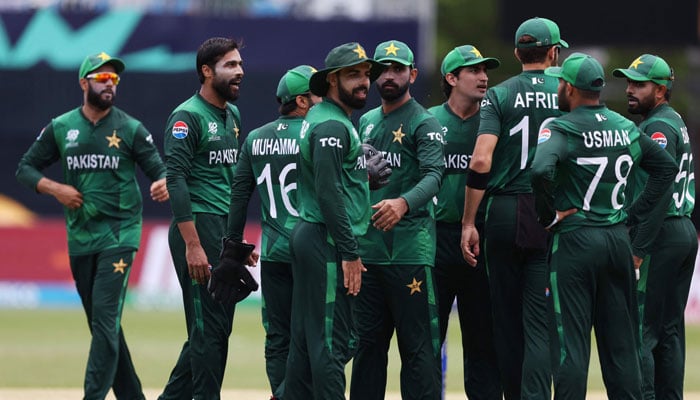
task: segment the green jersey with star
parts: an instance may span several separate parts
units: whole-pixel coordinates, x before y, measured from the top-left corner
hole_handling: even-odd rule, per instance
[[[451,110],[446,102],[441,105],[435,106],[429,109],[442,125],[442,131],[444,144],[443,148],[445,160],[445,168],[439,193],[436,197],[435,216],[436,221],[451,223],[461,223],[463,213],[465,196],[466,175],[472,155],[480,122],[480,116],[479,112],[463,120]]]
[[[655,236],[663,210],[657,207],[658,212],[654,213],[654,207],[659,199],[663,199],[677,168],[672,158],[647,136],[641,133],[633,122],[602,105],[578,107],[566,115],[549,122],[542,131],[532,169],[534,175],[533,184],[537,194],[538,212],[544,222],[553,220],[554,210],[579,209],[575,214],[570,215],[554,226],[554,230],[564,232],[570,231],[582,226],[608,226],[626,222],[627,214],[625,208],[625,191],[631,171],[639,167],[650,173],[649,183],[635,203],[635,213],[642,221],[633,248],[637,249],[646,246]]]
[[[165,161],[167,172],[167,181],[174,223],[192,220],[192,213],[207,213],[226,216],[229,212],[231,185],[239,151],[238,138],[240,126],[240,115],[237,107],[227,103],[226,108],[221,109],[209,103],[197,93],[177,107],[171,114],[166,125],[164,145]]]
[[[530,165],[535,154],[538,134],[542,125],[550,118],[556,117],[562,114],[558,108],[558,78],[547,76],[541,70],[523,71],[523,72],[489,89],[481,108],[481,120],[478,134],[494,134],[498,136],[498,141],[494,150],[489,182],[487,186],[487,194],[504,194],[531,193]]]
[[[679,115],[669,104],[665,103],[654,108],[638,127],[649,136],[675,159],[679,169],[672,186],[673,195],[666,211],[667,217],[683,216],[690,217],[694,207],[695,195],[694,172],[694,165],[690,139],[686,125]],[[631,199],[635,199],[644,187],[648,175],[643,170],[635,175],[635,185],[629,187],[635,192],[628,191]]]
[[[297,201],[300,218],[307,222],[324,224],[329,234],[329,242],[335,245],[343,260],[351,261],[358,259],[358,248],[357,237],[366,233],[371,210],[369,206],[369,187],[360,138],[354,126],[343,109],[329,98],[324,98],[322,102],[315,105],[310,109],[302,125],[299,144]]]
[[[433,266],[434,262],[436,243],[433,198],[438,192],[444,167],[444,160],[442,138],[442,127],[436,118],[413,98],[389,114],[383,114],[381,106],[367,112],[360,119],[360,130],[363,136],[363,140],[382,152],[393,170],[388,185],[380,189],[370,192],[370,204],[375,204],[384,199],[404,198],[410,209],[390,231],[383,232],[370,225],[366,234],[360,240],[360,252],[363,261],[370,264],[389,265],[404,264]]]
[[[42,170],[60,159],[64,183],[75,187],[83,196],[83,206],[73,210],[63,207],[67,229],[69,255],[86,255],[112,248],[124,247],[137,249],[140,241],[142,222],[142,197],[136,178],[137,164],[152,181],[165,177],[165,169],[151,135],[141,123],[116,107],[112,107],[110,112],[94,126],[83,114],[80,107],[55,118],[46,126],[19,163],[16,179],[35,191],[38,182],[43,176]]]
[[[290,263],[291,259],[289,248],[289,240],[291,232],[298,219],[296,200],[297,177],[296,164],[299,151],[299,134],[303,118],[299,117],[283,116],[278,119],[250,132],[243,144],[233,181],[228,227],[228,236],[238,241],[242,240],[247,213],[241,211],[247,209],[248,202],[256,185],[260,194],[262,213],[262,245],[260,257],[264,261]]]

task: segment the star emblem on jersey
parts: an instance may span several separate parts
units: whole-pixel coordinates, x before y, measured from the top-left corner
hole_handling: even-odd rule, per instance
[[[401,49],[400,48],[395,46],[393,42],[391,42],[389,46],[384,48],[386,51],[385,55],[388,55],[393,54],[394,56],[398,56],[397,51]]]
[[[365,50],[358,44],[356,48],[352,51],[355,52],[358,54],[358,59],[368,58],[366,56]]]
[[[116,130],[114,130],[112,136],[108,136],[104,137],[109,141],[108,148],[115,147],[119,150],[119,145],[122,139],[118,138],[116,134]]]
[[[128,264],[123,261],[123,258],[122,258],[116,263],[112,263],[114,270],[113,272],[115,273],[119,272],[119,273],[123,274],[125,273],[124,269],[129,266],[128,265]]]
[[[405,286],[410,289],[410,295],[412,295],[417,292],[421,294],[421,289],[420,287],[422,283],[422,281],[417,281],[415,277],[414,277],[411,283]]]
[[[478,49],[474,48],[469,52],[472,52],[475,56],[477,58],[483,58],[483,57]]]
[[[639,57],[633,61],[630,65],[630,69],[631,68],[637,69],[639,65],[644,63],[641,59],[641,57]]]
[[[392,143],[395,142],[400,142],[398,143],[402,144],[402,139],[405,135],[406,134],[402,132],[402,123],[399,128],[391,133],[394,135],[394,140],[393,138]]]

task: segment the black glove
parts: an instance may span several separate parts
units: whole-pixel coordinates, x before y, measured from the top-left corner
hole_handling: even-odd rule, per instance
[[[392,173],[392,170],[389,166],[388,162],[379,151],[369,144],[363,142],[362,147],[365,159],[369,182],[369,186],[370,190],[375,190],[386,186],[389,182],[389,177]]]
[[[244,299],[253,291],[258,290],[258,284],[252,276],[244,264],[252,252],[255,247],[254,245],[235,241],[227,238],[222,238],[222,249],[218,266],[212,270],[210,279],[208,285],[208,290],[211,294],[213,299],[222,303],[232,305]]]

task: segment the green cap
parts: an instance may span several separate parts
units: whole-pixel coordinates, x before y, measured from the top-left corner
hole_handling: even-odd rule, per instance
[[[309,80],[312,74],[316,72],[315,68],[309,65],[301,65],[287,71],[280,80],[278,85],[276,95],[282,104],[290,102],[298,95],[304,94],[309,92]]]
[[[625,77],[634,81],[651,81],[657,84],[666,86],[670,89],[675,78],[673,70],[664,59],[658,56],[649,54],[643,54],[634,60],[627,69],[615,69],[612,76],[619,77]]]
[[[561,67],[550,67],[545,69],[544,74],[560,78],[580,89],[592,91],[601,91],[605,84],[605,77],[603,69],[600,63],[594,58],[589,55],[583,53],[575,52],[565,59]]]
[[[567,42],[561,39],[558,25],[550,19],[536,17],[527,20],[522,23],[517,30],[515,36],[515,46],[518,48],[541,47],[556,45],[558,44],[566,48],[570,47]],[[523,43],[519,43],[519,39],[524,35],[528,35],[534,38],[535,42]]]
[[[367,62],[371,64],[370,75],[370,81],[375,81],[386,67],[386,65],[378,62],[371,58],[368,58],[364,49],[358,42],[350,42],[336,47],[331,50],[325,59],[325,68],[314,73],[311,77],[309,85],[312,93],[318,96],[325,96],[329,87],[329,83],[326,80],[328,74],[344,68]]]
[[[395,62],[412,67],[414,64],[414,56],[412,50],[403,42],[395,40],[392,40],[381,43],[377,46],[374,54],[374,58],[376,61],[384,63]]]
[[[125,68],[125,64],[121,59],[113,57],[104,52],[100,52],[100,53],[87,56],[82,63],[79,70],[79,78],[84,78],[91,72],[95,70],[108,63],[113,65],[117,74],[121,73]]]
[[[487,69],[492,69],[496,68],[500,65],[500,61],[495,58],[484,58],[478,49],[471,45],[462,45],[451,50],[444,58],[441,65],[441,73],[444,76],[460,67],[474,65],[484,63]]]

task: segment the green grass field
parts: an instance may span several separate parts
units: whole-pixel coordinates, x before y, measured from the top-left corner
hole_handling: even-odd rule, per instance
[[[0,388],[81,388],[89,344],[89,332],[81,309],[43,310],[0,310],[0,381]],[[123,325],[135,365],[145,388],[158,389],[163,387],[174,364],[185,337],[184,318],[179,311],[142,311],[127,307],[124,312]],[[240,304],[234,323],[234,329],[230,342],[229,359],[223,389],[250,389],[269,390],[265,374],[263,349],[264,333],[260,320],[259,301],[248,300]],[[687,341],[686,392],[700,392],[700,326],[687,326]],[[461,350],[456,316],[451,324],[448,339],[448,353],[447,392],[462,392]],[[399,359],[394,345],[390,357],[388,391],[398,392]],[[596,352],[592,355],[589,382],[589,391],[603,391],[603,386]]]

